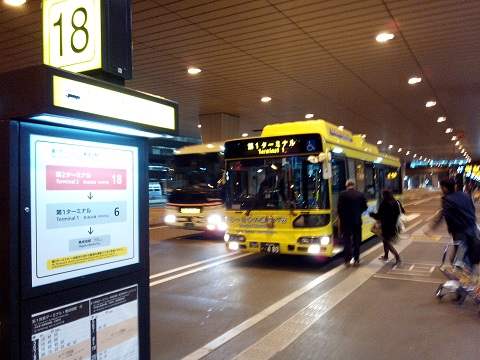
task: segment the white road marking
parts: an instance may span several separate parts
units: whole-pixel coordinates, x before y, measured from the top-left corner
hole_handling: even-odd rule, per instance
[[[159,226],[149,227],[149,230],[154,230],[166,228],[169,226],[163,225]]]
[[[204,357],[226,343],[271,315],[275,312],[306,293],[327,280],[341,271],[345,269],[343,265],[340,265],[324,274],[321,275],[311,281],[301,288],[295,291],[248,319],[236,326],[192,353],[183,358],[183,360],[193,360],[200,359]],[[380,248],[383,244],[379,243],[361,254],[366,256]]]
[[[231,252],[233,253],[229,253],[217,256],[200,261],[189,264],[172,269],[162,272],[150,275],[150,280],[167,275],[173,273],[178,272],[185,269],[201,265],[206,263],[224,258],[233,256],[239,254],[236,252]]]
[[[348,277],[332,288],[318,297],[312,302],[245,350],[234,358],[236,360],[265,360],[270,359],[295,341],[317,321],[367,281],[385,265],[381,260],[375,259],[367,264],[360,267],[351,273]],[[399,252],[405,249],[412,241],[408,239],[399,243],[397,248]]]
[[[432,279],[420,279],[404,278],[386,275],[381,274],[377,274],[372,277],[375,278],[393,280],[408,281],[425,283],[438,284],[440,284],[444,282],[444,280],[439,280],[441,279],[436,280]]]
[[[412,265],[409,267],[409,271],[412,271],[415,266],[416,265]]]
[[[166,282],[186,276],[191,274],[211,268],[219,265],[239,259],[248,256],[252,255],[254,253],[244,253],[231,258],[217,261],[208,264],[203,266],[198,267],[194,269],[187,271],[161,279],[156,281],[150,282],[150,287],[152,287]]]
[[[409,222],[414,220],[420,216],[420,213],[414,213],[406,215],[405,214],[406,222]]]

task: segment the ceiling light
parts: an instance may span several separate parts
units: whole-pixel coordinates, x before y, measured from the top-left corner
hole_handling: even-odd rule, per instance
[[[451,141],[456,141],[457,140],[457,136],[452,136]]]
[[[15,6],[20,6],[25,4],[26,2],[26,0],[4,0],[4,2],[6,5]]]
[[[413,156],[413,158],[416,158],[417,156],[416,152]]]
[[[388,149],[392,149],[393,147],[394,146],[390,144],[388,147]]]
[[[202,128],[202,126],[203,125],[199,124],[198,123],[197,128]]]
[[[458,146],[460,145],[460,141],[456,141],[455,145]]]
[[[199,68],[193,67],[189,67],[187,70],[187,72],[191,75],[196,75],[203,71]]]
[[[425,107],[430,108],[430,107],[434,107],[436,105],[436,101],[432,100],[430,100],[426,102]]]
[[[377,143],[377,145],[380,145],[384,142],[382,140],[378,140]]]
[[[408,84],[413,85],[414,85],[421,82],[422,80],[422,78],[417,76],[412,76],[410,79],[409,77]]]
[[[261,100],[263,103],[267,103],[271,101],[272,99],[271,97],[265,96],[261,98]]]
[[[452,133],[453,131],[453,129],[452,128],[448,128],[445,130],[445,133],[449,134],[447,133]]]
[[[398,149],[398,153],[402,152],[402,150],[404,149],[400,148]]]
[[[445,116],[441,116],[437,118],[437,123],[441,123],[445,121],[446,121],[446,117]]]
[[[367,135],[365,134],[363,134],[361,135],[362,139],[365,139]]]
[[[344,126],[342,125],[337,127],[339,128],[337,129],[344,130]]]
[[[409,149],[406,153],[407,157],[410,153],[410,152]]]
[[[310,119],[314,117],[314,114],[313,113],[309,113],[305,115],[306,120],[307,119]]]
[[[393,39],[394,39],[395,35],[393,33],[385,32],[380,32],[376,37],[376,41],[380,43],[384,43],[389,41]]]
[[[423,156],[421,156],[420,155],[419,160],[422,160]]]
[[[247,133],[242,133],[242,135],[240,136],[244,137],[248,137],[249,134]]]

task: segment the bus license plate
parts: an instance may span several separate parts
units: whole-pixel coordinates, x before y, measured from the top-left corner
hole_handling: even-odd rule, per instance
[[[262,243],[261,246],[261,251],[268,254],[279,254],[280,252],[280,248],[279,244],[275,243]]]

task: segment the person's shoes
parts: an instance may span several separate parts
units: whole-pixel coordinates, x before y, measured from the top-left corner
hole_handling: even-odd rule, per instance
[[[355,266],[356,267],[360,265],[360,261],[359,260],[355,260],[353,266]]]
[[[388,257],[382,256],[381,256],[377,259],[385,262],[389,261],[388,260]]]
[[[401,259],[397,259],[394,265],[394,266],[398,267],[401,266],[402,262]]]

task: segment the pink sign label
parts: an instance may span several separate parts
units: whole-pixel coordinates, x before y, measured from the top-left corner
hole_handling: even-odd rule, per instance
[[[84,167],[62,166],[47,165],[46,170],[47,190],[122,190],[126,189],[126,185],[127,178],[125,169],[113,169],[91,168]]]

